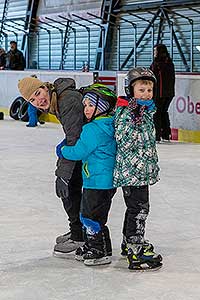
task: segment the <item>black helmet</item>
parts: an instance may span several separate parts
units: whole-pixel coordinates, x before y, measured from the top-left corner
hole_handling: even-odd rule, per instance
[[[109,111],[113,110],[115,106],[117,101],[117,97],[115,93],[110,89],[106,86],[102,84],[98,83],[95,83],[93,84],[82,88],[81,91],[83,95],[83,96],[87,93],[93,93],[95,94],[109,103],[110,107],[109,106]]]
[[[125,91],[128,97],[132,97],[133,96],[132,87],[133,82],[137,80],[149,80],[153,82],[155,86],[156,82],[156,78],[154,74],[150,69],[143,67],[135,67],[137,68],[132,68],[127,74],[125,78]]]

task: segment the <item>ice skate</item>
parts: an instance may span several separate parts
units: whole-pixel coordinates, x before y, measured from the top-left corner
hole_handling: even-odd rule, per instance
[[[86,242],[85,244],[77,249],[76,248],[75,255],[75,259],[79,261],[84,261],[84,256],[87,252],[89,249],[88,245]]]
[[[162,257],[160,254],[156,254],[153,250],[148,250],[142,245],[132,244],[128,244],[128,252],[127,259],[129,264],[128,268],[133,271],[142,271],[157,270],[161,268],[162,266]]]
[[[123,239],[121,245],[121,254],[123,257],[127,257],[128,253],[127,242],[126,243],[125,239]],[[147,251],[153,251],[154,249],[153,243],[152,245],[148,240],[145,240],[143,246],[143,247],[145,250],[145,251],[149,250]]]
[[[98,249],[89,249],[85,255],[83,255],[84,263],[84,264],[88,266],[93,266],[109,264],[112,262],[112,256],[110,255],[103,255],[105,254],[101,251],[96,250]]]
[[[112,260],[112,249],[109,231],[106,225],[104,227],[98,234],[94,235],[88,235],[87,233],[87,237],[88,251],[83,255],[84,263],[85,265],[90,266],[94,266],[101,265],[110,264]]]
[[[69,239],[63,243],[59,243],[54,246],[54,248],[53,255],[57,257],[64,257],[69,253],[73,252],[74,251],[80,247],[83,246],[84,242],[80,241],[76,241],[71,239]]]
[[[70,239],[71,235],[71,231],[69,231],[69,232],[62,235],[59,235],[56,239],[56,244],[63,243]]]

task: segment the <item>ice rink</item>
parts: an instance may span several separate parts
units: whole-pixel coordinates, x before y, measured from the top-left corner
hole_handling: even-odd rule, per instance
[[[25,123],[7,118],[0,123],[0,224],[0,300],[149,300],[200,300],[200,144],[193,144],[173,142],[169,144],[159,144],[158,149],[161,171],[161,181],[151,188],[151,209],[146,228],[146,237],[154,244],[156,251],[161,253],[164,261],[163,268],[158,271],[134,273],[128,270],[126,260],[120,257],[121,230],[124,211],[123,200],[120,189],[114,198],[109,220],[113,245],[113,261],[111,265],[95,267],[88,267],[74,260],[74,255],[70,253],[67,259],[54,258],[52,252],[56,236],[67,231],[67,218],[62,207],[61,202],[54,194],[54,174],[56,158],[54,153],[55,145],[64,137],[60,124],[47,123],[36,128],[26,128]]]

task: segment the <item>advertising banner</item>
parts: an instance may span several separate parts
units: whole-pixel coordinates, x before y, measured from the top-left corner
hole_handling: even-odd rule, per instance
[[[170,109],[170,113],[171,127],[175,128],[187,130],[200,131],[200,75],[176,75],[176,85],[175,83],[176,89],[175,96],[171,104]]]

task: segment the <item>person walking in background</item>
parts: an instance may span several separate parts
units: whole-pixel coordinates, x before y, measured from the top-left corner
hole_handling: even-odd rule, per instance
[[[75,81],[71,78],[59,78],[52,84],[47,82],[43,82],[37,78],[31,77],[26,77],[19,81],[18,86],[21,95],[36,108],[43,112],[49,112],[52,114],[56,115],[63,127],[67,144],[67,145],[74,146],[79,137],[82,129],[83,121],[83,112],[82,95],[79,91],[75,89]],[[81,197],[82,195],[82,186],[81,161],[73,161],[62,158],[58,158],[57,162],[55,187],[57,196],[61,198],[65,211],[68,216],[70,231],[56,238],[56,244],[54,248],[54,254],[63,257],[68,253],[73,251],[83,245],[82,225],[79,218]]]
[[[163,44],[159,44],[154,47],[154,60],[150,67],[150,68],[154,73],[156,77],[157,81],[157,85],[155,101],[157,110],[154,116],[154,120],[156,131],[156,142],[160,142],[162,137],[163,140],[169,141],[171,137],[170,121],[168,111],[171,102],[175,94],[175,72],[174,65],[171,59],[166,46]]]
[[[128,97],[119,97],[117,103],[117,109],[115,115],[115,134],[117,145],[116,163],[114,173],[114,187],[122,187],[125,203],[127,208],[125,214],[123,226],[123,240],[121,245],[122,255],[127,256],[130,270],[144,270],[146,265],[150,270],[162,267],[162,257],[154,252],[154,248],[152,244],[147,241],[144,237],[145,231],[145,224],[149,211],[149,185],[155,184],[159,179],[159,173],[158,158],[156,149],[155,130],[153,119],[153,115],[155,112],[155,106],[153,98],[153,89],[156,82],[156,78],[151,70],[146,68],[139,67],[134,68],[129,71],[125,80],[125,90]]]
[[[0,70],[4,70],[6,65],[6,53],[4,49],[2,48],[0,48]]]
[[[25,59],[22,52],[17,48],[17,42],[15,41],[11,41],[10,44],[10,50],[7,52],[6,57],[6,69],[9,70],[24,70],[26,64],[25,63]]]
[[[83,98],[84,112],[88,122],[84,126],[79,139],[74,146],[63,146],[63,142],[57,146],[57,154],[62,157],[73,160],[82,160],[83,192],[81,204],[80,217],[85,233],[85,242],[84,246],[76,250],[75,257],[77,260],[84,261],[84,264],[90,266],[107,264],[111,263],[112,253],[111,241],[108,227],[106,226],[112,198],[117,190],[113,186],[113,174],[115,162],[116,150],[116,142],[114,138],[114,118],[110,114],[115,106],[117,98],[114,92],[105,86],[97,83],[85,88],[83,94]]]

